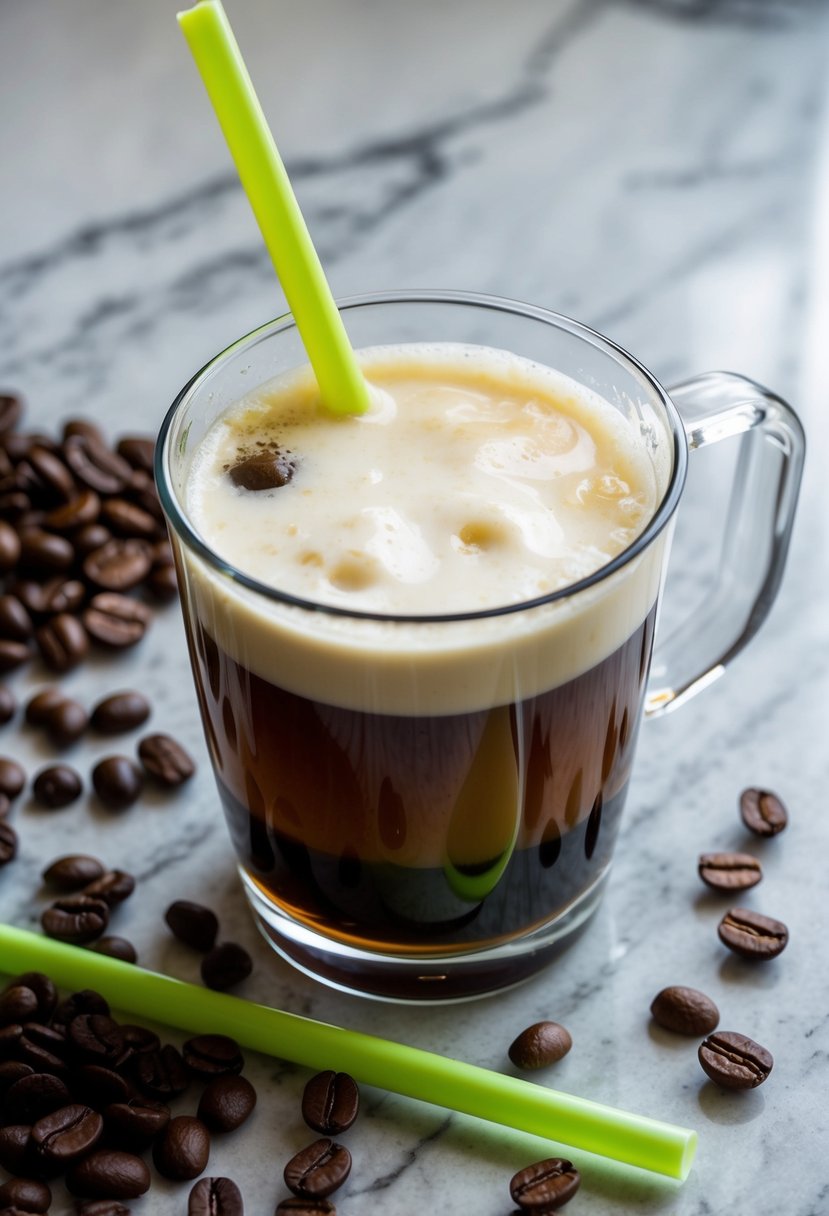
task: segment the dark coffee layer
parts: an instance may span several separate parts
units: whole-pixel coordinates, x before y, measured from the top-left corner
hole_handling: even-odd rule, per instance
[[[294,919],[353,944],[375,949],[479,947],[526,932],[555,918],[598,880],[609,862],[624,800],[647,673],[653,627],[653,612],[620,649],[591,670],[546,694],[486,711],[438,717],[408,717],[357,712],[311,701],[269,684],[224,654],[198,625],[190,646],[208,740],[233,840],[240,858],[262,893]]]
[[[241,860],[261,891],[291,918],[358,948],[418,953],[419,946],[424,954],[445,947],[487,947],[541,925],[573,903],[603,873],[612,855],[626,789],[597,807],[591,816],[555,842],[513,851],[506,864],[501,856],[475,867],[418,868],[321,853],[269,829],[265,821],[251,814],[220,786],[233,843]]]

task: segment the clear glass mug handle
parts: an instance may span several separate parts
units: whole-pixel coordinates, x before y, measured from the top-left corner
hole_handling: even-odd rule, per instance
[[[657,637],[645,705],[646,716],[653,717],[677,707],[716,680],[757,631],[772,605],[782,577],[798,496],[805,452],[805,437],[799,418],[783,400],[750,379],[730,373],[709,373],[681,383],[668,391],[681,415],[691,452],[731,437],[742,436],[723,536],[719,568],[713,588],[704,603],[665,637]]]

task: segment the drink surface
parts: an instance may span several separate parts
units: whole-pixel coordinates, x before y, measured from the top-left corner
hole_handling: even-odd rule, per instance
[[[195,455],[188,488],[188,509],[197,530],[217,554],[265,585],[304,599],[364,611],[415,616],[480,610],[536,599],[580,580],[607,563],[635,540],[655,510],[657,491],[653,471],[631,424],[603,399],[559,373],[491,348],[439,344],[380,348],[360,353],[373,393],[373,408],[361,417],[333,417],[316,404],[314,383],[306,373],[296,373],[257,388],[217,421]],[[233,470],[262,452],[279,453],[291,478],[284,486],[252,490],[234,483]]]

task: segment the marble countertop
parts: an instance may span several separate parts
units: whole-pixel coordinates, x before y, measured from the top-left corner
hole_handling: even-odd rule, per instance
[[[243,996],[509,1072],[505,1048],[524,1025],[549,1016],[569,1026],[575,1048],[539,1082],[698,1129],[699,1159],[684,1186],[574,1152],[584,1179],[572,1213],[821,1216],[829,1211],[826,1102],[829,1014],[825,860],[829,853],[825,725],[829,704],[826,484],[829,287],[829,131],[826,76],[829,16],[820,0],[545,0],[395,3],[313,0],[301,5],[229,0],[227,6],[337,295],[407,286],[477,290],[527,300],[579,317],[636,353],[665,383],[711,367],[741,370],[789,397],[805,421],[811,451],[786,579],[766,627],[721,682],[677,713],[644,726],[616,862],[605,901],[588,932],[543,975],[495,999],[427,1010],[372,1004],[327,990],[288,968],[257,937],[240,890],[203,743],[177,608],[162,612],[143,645],[109,666],[91,663],[64,681],[87,705],[114,687],[142,686],[154,699],[153,726],[179,736],[200,762],[198,776],[176,797],[147,799],[116,818],[85,802],[55,815],[36,811],[26,793],[13,813],[21,856],[0,874],[0,917],[35,928],[45,900],[37,877],[45,860],[81,848],[135,873],[139,888],[117,921],[147,967],[196,980],[197,960],[167,934],[160,913],[176,896],[208,901],[256,960]],[[0,10],[0,383],[26,395],[31,421],[47,430],[72,413],[99,419],[111,433],[156,428],[179,387],[220,347],[283,310],[283,302],[167,1],[13,0]],[[349,1139],[355,1169],[336,1200],[339,1213],[508,1213],[511,1173],[550,1152],[549,1143],[370,1088]],[[736,811],[739,790],[756,783],[779,791],[792,811],[788,832],[758,849],[767,877],[748,902],[788,923],[792,941],[780,960],[755,968],[726,955],[715,937],[720,907],[695,877],[699,852],[747,846]],[[244,1133],[215,1142],[208,1172],[237,1178],[252,1216],[268,1216],[283,1193],[281,1166],[308,1139],[298,1115],[305,1070],[253,1055],[246,1071],[259,1089],[259,1107]],[[729,1096],[705,1080],[692,1042],[676,1041],[649,1023],[650,999],[669,982],[702,987],[721,1007],[723,1028],[744,1031],[772,1050],[776,1067],[762,1090]],[[683,505],[668,595],[693,603],[714,504],[705,457],[698,458]],[[0,749],[35,770],[48,753],[15,723],[0,732]],[[184,1211],[186,1189],[159,1181],[135,1209],[166,1216]],[[71,756],[83,773],[111,744],[83,741]],[[34,669],[10,680],[21,701],[47,677]],[[53,1216],[75,1210],[57,1187]]]

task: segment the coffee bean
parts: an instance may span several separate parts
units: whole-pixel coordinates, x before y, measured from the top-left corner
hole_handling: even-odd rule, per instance
[[[280,1200],[274,1216],[281,1216],[281,1214],[290,1213],[294,1216],[336,1216],[336,1208],[329,1200],[320,1198],[315,1199],[293,1196]]]
[[[0,435],[5,436],[18,425],[23,414],[24,409],[23,400],[19,395],[12,393],[0,394]]]
[[[17,524],[24,518],[31,508],[31,502],[27,494],[19,490],[9,488],[5,488],[6,483],[4,478],[0,492],[0,519],[6,522]],[[18,541],[18,557],[19,555],[19,539]]]
[[[126,1045],[131,1051],[133,1055],[151,1051],[158,1051],[161,1045],[158,1037],[154,1032],[143,1026],[121,1023],[121,1029]]]
[[[349,1176],[352,1163],[350,1150],[324,1137],[301,1150],[285,1166],[283,1177],[286,1185],[295,1195],[311,1198],[325,1198],[341,1186]]]
[[[35,1075],[34,1070],[31,1066],[23,1062],[15,1060],[3,1060],[0,1064],[0,1099],[5,1096],[11,1086],[24,1077]]]
[[[781,799],[771,791],[755,788],[747,788],[740,794],[740,813],[745,826],[760,837],[771,837],[784,830],[788,822],[788,813]]]
[[[165,1128],[170,1120],[170,1109],[166,1104],[143,1098],[135,1098],[111,1104],[104,1109],[105,1126],[112,1143],[136,1152],[143,1152]]]
[[[32,467],[43,490],[45,498],[58,502],[67,502],[72,498],[76,488],[74,479],[64,463],[54,452],[39,444],[33,444],[28,451],[28,462]]]
[[[172,547],[169,540],[159,540],[152,546],[151,555],[154,568],[174,565],[174,557]]]
[[[513,1041],[508,1050],[509,1058],[517,1067],[528,1070],[546,1067],[564,1057],[572,1048],[572,1038],[566,1028],[553,1021],[542,1021],[528,1027]]]
[[[181,785],[191,777],[195,771],[195,764],[182,746],[169,736],[164,734],[152,734],[141,739],[138,745],[138,755],[147,771],[162,784],[168,787],[175,787]]]
[[[66,1177],[66,1185],[71,1194],[78,1196],[119,1200],[137,1198],[149,1189],[151,1181],[150,1171],[140,1156],[127,1152],[111,1149],[97,1149],[82,1160],[73,1165]]]
[[[34,1070],[31,1066],[23,1062],[15,1060],[3,1060],[0,1064],[0,1098],[4,1097],[12,1085],[24,1077],[35,1075]]]
[[[35,608],[35,612],[47,617],[67,613],[71,615],[81,608],[86,599],[87,593],[86,588],[80,580],[74,579],[66,579],[61,576],[43,583],[40,588],[39,600]]]
[[[22,1023],[37,1016],[38,1000],[34,992],[29,988],[23,985],[13,985],[0,994],[0,1024]]]
[[[68,1049],[65,1037],[56,1026],[49,1026],[35,1022],[26,1022],[21,1029],[21,1034],[17,1041],[16,1048],[17,1057],[30,1064],[38,1071],[63,1076],[67,1071],[65,1061]]]
[[[33,530],[42,531],[42,526],[45,512],[35,507],[24,513],[17,522],[17,526],[22,539],[23,534]],[[49,573],[47,568],[37,574],[38,579],[47,577]],[[18,467],[22,469],[23,465]]]
[[[672,986],[661,990],[654,999],[650,1007],[653,1019],[662,1027],[675,1033],[696,1037],[706,1034],[715,1029],[719,1021],[719,1011],[713,1001],[703,993],[695,989],[682,986]]]
[[[29,725],[40,726],[45,724],[55,707],[61,704],[65,698],[61,689],[56,686],[49,686],[36,694],[27,702],[24,712],[25,720]]]
[[[210,1081],[204,1090],[198,1105],[197,1115],[211,1131],[223,1133],[235,1130],[245,1122],[255,1107],[257,1098],[255,1088],[246,1078],[239,1076],[222,1076]]]
[[[83,944],[93,941],[103,933],[107,926],[109,918],[109,909],[105,901],[82,894],[63,898],[57,901],[41,915],[41,922],[44,932],[50,937],[72,944]]]
[[[143,778],[139,769],[129,758],[122,756],[109,756],[97,763],[91,773],[93,786],[101,802],[109,809],[118,810],[126,809],[134,803],[140,795],[143,785]]]
[[[100,1112],[111,1104],[128,1101],[133,1091],[128,1081],[112,1068],[96,1063],[86,1063],[74,1069],[71,1075],[72,1090],[75,1100],[89,1105]]]
[[[6,1094],[6,1109],[15,1119],[31,1124],[51,1113],[66,1106],[73,1101],[65,1082],[53,1074],[45,1072],[32,1072],[12,1084]]]
[[[213,948],[203,959],[201,965],[201,976],[206,986],[219,991],[225,991],[241,982],[251,974],[253,966],[251,957],[242,946],[228,941]]]
[[[11,1173],[17,1173],[23,1169],[28,1160],[28,1153],[31,1131],[30,1124],[16,1124],[0,1127],[0,1165]]]
[[[27,661],[31,656],[30,648],[27,643],[0,639],[0,673],[7,673],[17,668]]]
[[[81,1014],[96,1014],[109,1017],[110,1011],[108,1003],[102,995],[94,990],[85,989],[74,993],[59,1003],[53,1015],[52,1025],[65,1030],[73,1020]]]
[[[165,920],[175,937],[194,949],[205,952],[210,951],[214,946],[219,927],[218,919],[212,910],[200,904],[184,900],[177,900],[168,907],[165,914]]]
[[[103,1121],[101,1115],[90,1107],[77,1103],[73,1103],[44,1116],[32,1125],[31,1140],[37,1160],[49,1167],[55,1167],[62,1170],[92,1149],[99,1140],[103,1130]]]
[[[103,900],[111,908],[125,901],[133,892],[135,888],[135,880],[133,876],[126,872],[119,870],[108,871],[84,887],[84,895]]]
[[[119,497],[106,499],[102,507],[102,518],[116,535],[151,540],[157,537],[159,532],[159,523],[155,516],[135,503]]]
[[[47,1022],[51,1016],[57,1004],[58,998],[57,990],[52,980],[42,972],[30,971],[13,978],[6,986],[6,990],[14,986],[23,986],[33,990],[38,1000],[38,1017],[41,1022]]]
[[[103,443],[89,435],[76,434],[66,438],[63,447],[64,459],[75,476],[83,485],[103,495],[120,494],[128,484],[130,479],[131,469],[127,462],[111,450]]]
[[[16,530],[6,520],[0,520],[0,576],[14,569],[18,562],[20,554],[20,541]]]
[[[83,733],[88,723],[88,716],[85,710],[78,702],[66,697],[58,687],[48,687],[31,698],[25,709],[25,717],[28,724],[44,728],[51,742],[57,746],[66,746],[77,740]]]
[[[719,939],[734,952],[753,961],[767,961],[776,957],[784,950],[788,942],[788,930],[784,923],[748,909],[740,908],[732,908],[723,918],[718,927]]]
[[[69,805],[79,797],[82,791],[82,782],[77,772],[68,765],[62,764],[45,767],[34,778],[32,789],[35,800],[43,807],[49,809],[61,809]]]
[[[20,566],[36,574],[50,575],[62,573],[70,569],[74,561],[74,548],[67,539],[59,535],[35,528],[20,531],[21,548],[19,562]]]
[[[526,1167],[515,1174],[510,1183],[510,1195],[523,1211],[534,1211],[549,1212],[565,1204],[576,1192],[580,1185],[580,1173],[569,1160],[558,1158],[549,1158]]]
[[[189,1077],[181,1056],[175,1047],[169,1044],[156,1051],[142,1052],[135,1061],[135,1079],[140,1089],[151,1097],[165,1101],[184,1092],[189,1084]]]
[[[68,1026],[68,1036],[78,1056],[90,1062],[101,1063],[117,1060],[123,1051],[124,1041],[118,1024],[108,1015],[96,1013],[81,1013],[72,1019]]]
[[[92,489],[84,489],[46,514],[43,525],[51,531],[63,534],[72,534],[97,520],[100,514],[101,502],[99,497]]]
[[[61,440],[65,444],[66,440],[74,436],[80,436],[100,446],[107,447],[106,440],[102,431],[96,423],[84,418],[70,418],[65,421],[62,429]]]
[[[210,1150],[210,1134],[205,1125],[198,1119],[191,1116],[181,1115],[172,1118],[155,1142],[153,1148],[153,1161],[157,1170],[163,1177],[176,1181],[191,1180],[203,1172],[208,1162]]]
[[[90,947],[93,951],[121,961],[133,964],[137,962],[137,953],[133,944],[124,937],[109,935],[101,938]]]
[[[141,641],[152,619],[152,612],[145,604],[115,592],[105,592],[94,596],[82,614],[82,620],[87,633],[101,645],[114,649],[122,649],[130,647]]]
[[[143,435],[123,436],[116,445],[116,453],[125,460],[135,469],[142,469],[148,473],[152,474],[154,461],[155,441],[153,437]]]
[[[244,1216],[244,1206],[241,1194],[235,1182],[225,1176],[216,1178],[204,1178],[195,1184],[190,1193],[188,1201],[188,1216]]]
[[[23,1032],[23,1027],[18,1023],[14,1023],[0,1028],[0,1059],[6,1059],[16,1054]]]
[[[83,574],[96,589],[101,591],[126,592],[139,584],[147,575],[152,567],[149,548],[144,541],[132,539],[112,539],[86,556],[83,562]]]
[[[91,715],[92,726],[101,734],[113,735],[129,731],[144,723],[150,715],[151,710],[149,702],[140,692],[130,690],[111,694],[96,704]]]
[[[32,509],[19,521],[20,527],[38,527],[42,521],[47,500],[53,501],[50,495],[48,486],[44,484],[28,458],[18,460],[11,477],[4,478],[3,485],[10,489],[15,488],[25,493],[29,498],[32,504]]]
[[[63,672],[71,670],[85,658],[89,649],[89,639],[84,627],[78,619],[66,613],[60,613],[36,631],[36,639],[41,656],[45,664],[54,671]]]
[[[326,1136],[336,1135],[346,1130],[355,1122],[359,1109],[359,1089],[350,1074],[329,1070],[318,1073],[307,1082],[303,1094],[301,1107],[302,1117],[308,1126]]]
[[[0,757],[0,792],[12,800],[19,796],[25,784],[26,776],[22,766],[9,757]]]
[[[17,705],[16,698],[11,690],[7,686],[0,684],[0,725],[4,725],[12,719],[16,711]]]
[[[88,724],[88,715],[85,709],[76,701],[70,698],[62,698],[47,715],[44,724],[45,733],[52,744],[57,747],[63,747],[68,746],[77,741],[84,732]]]
[[[90,554],[101,548],[113,539],[110,531],[103,524],[96,522],[82,527],[72,537],[73,543],[77,557],[82,560]]]
[[[698,1056],[702,1068],[711,1079],[723,1088],[739,1090],[755,1088],[766,1080],[773,1068],[773,1057],[766,1049],[751,1039],[738,1033],[719,1031],[711,1035],[700,1045]]]
[[[77,1207],[77,1216],[130,1216],[130,1210],[118,1201],[113,1199],[99,1199],[80,1202]]]
[[[52,1191],[46,1183],[30,1179],[17,1177],[9,1179],[0,1186],[0,1206],[15,1208],[22,1212],[34,1214],[47,1213],[52,1201]]]
[[[219,1076],[240,1074],[244,1066],[244,1059],[237,1042],[228,1036],[215,1034],[197,1036],[186,1041],[182,1047],[182,1057],[187,1068],[196,1076],[206,1080]]]
[[[91,856],[79,854],[70,854],[56,859],[42,873],[43,881],[63,892],[73,892],[81,889],[104,874],[105,868],[99,860]]]
[[[282,487],[290,482],[297,466],[286,454],[275,448],[262,450],[240,460],[227,470],[233,485],[246,490],[256,492]]]
[[[43,597],[43,582],[30,579],[16,579],[10,585],[9,590],[23,605],[31,617],[40,619],[45,615]]]
[[[156,521],[155,538],[165,532],[163,512],[152,475],[142,470],[137,469],[133,471],[129,487],[125,492],[125,496],[130,502],[134,503]]]
[[[160,565],[152,569],[146,580],[147,589],[161,602],[169,602],[178,596],[178,582],[174,565]]]
[[[699,877],[711,888],[720,891],[730,892],[750,889],[762,880],[762,868],[759,861],[751,855],[740,853],[710,853],[700,855],[698,865]]]
[[[34,628],[30,615],[22,603],[16,596],[9,594],[0,595],[0,637],[17,641],[26,642],[33,636]]]
[[[18,838],[15,829],[9,824],[0,820],[0,868],[14,860],[17,855],[18,847]]]

